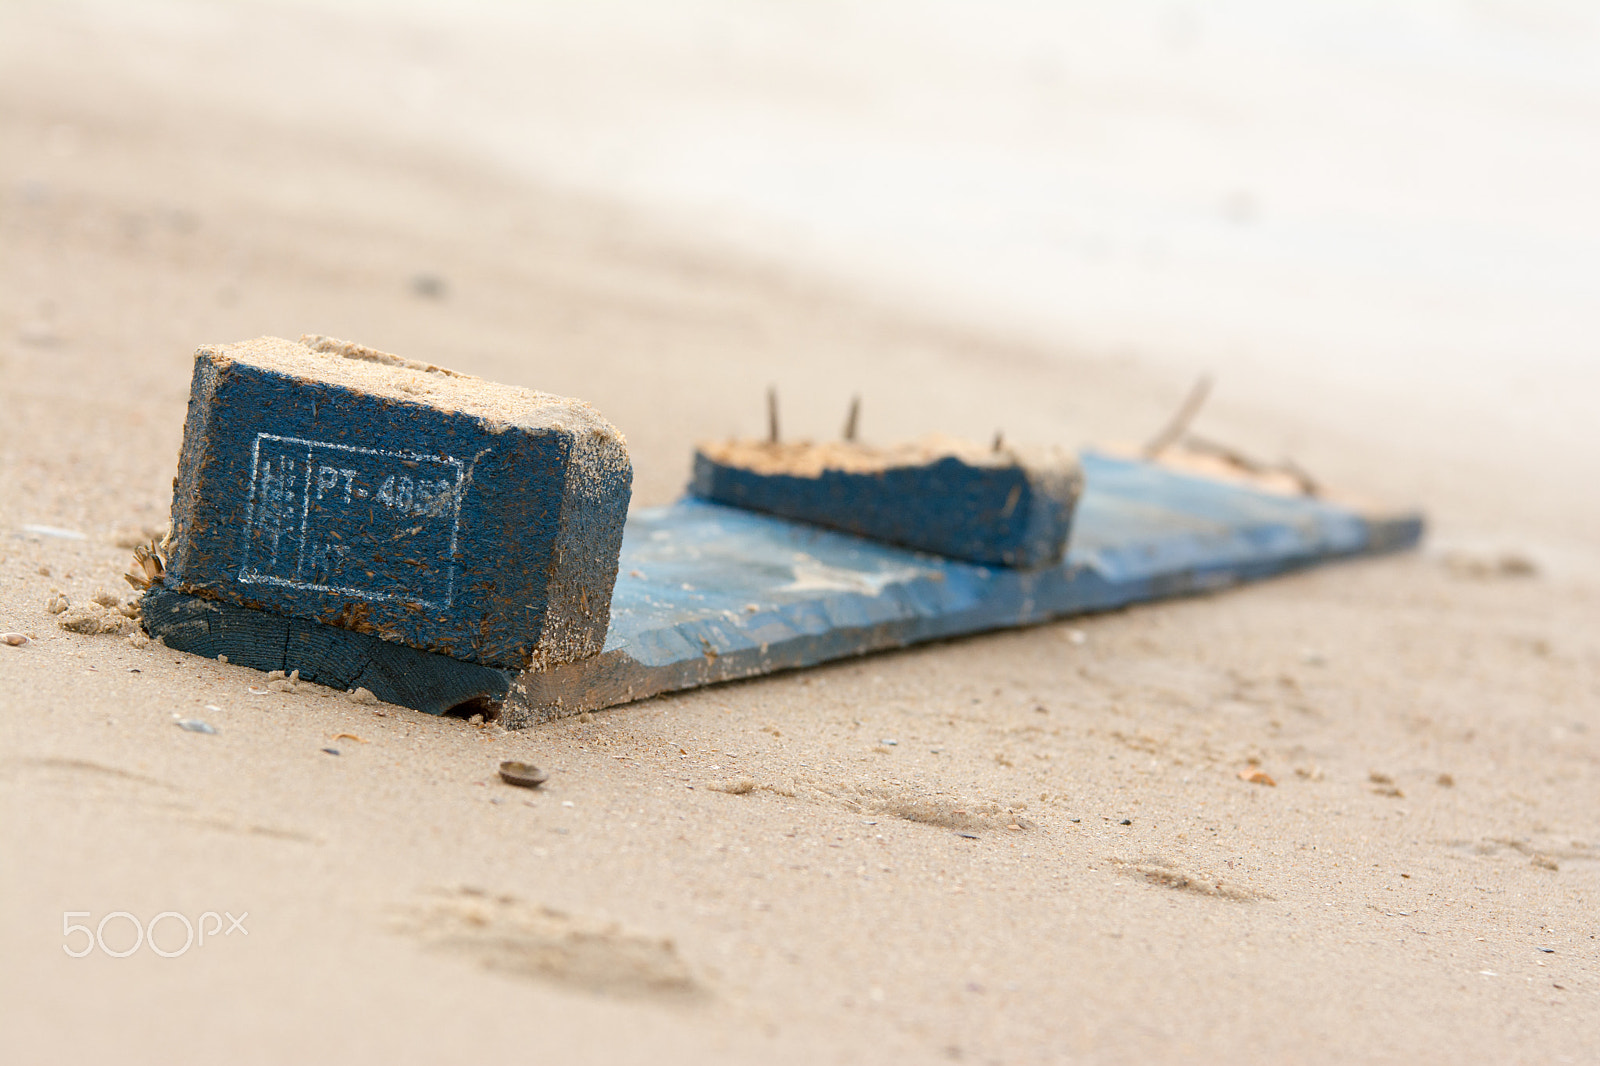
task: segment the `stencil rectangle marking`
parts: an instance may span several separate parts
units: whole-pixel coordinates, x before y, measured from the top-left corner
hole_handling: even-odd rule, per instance
[[[439,610],[452,604],[461,499],[467,483],[465,464],[456,457],[353,446],[261,433],[253,441],[249,498],[239,581],[338,594],[371,601],[401,601]]]

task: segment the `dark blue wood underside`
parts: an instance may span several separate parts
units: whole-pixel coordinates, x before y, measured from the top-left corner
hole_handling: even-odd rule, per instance
[[[1058,565],[1028,571],[969,564],[760,514],[692,499],[629,516],[605,649],[601,655],[541,672],[521,674],[502,715],[514,727],[694,686],[788,669],[883,649],[1216,589],[1333,559],[1412,547],[1423,534],[1420,515],[1375,518],[1318,500],[1271,495],[1142,463],[1089,454],[1082,459],[1086,480],[1067,557]]]
[[[226,655],[230,663],[265,671],[299,671],[301,679],[345,692],[364,687],[381,700],[432,714],[489,712],[503,702],[518,672],[461,661],[362,633],[156,587],[142,597],[142,623],[152,637],[160,637],[169,648],[213,658]]]

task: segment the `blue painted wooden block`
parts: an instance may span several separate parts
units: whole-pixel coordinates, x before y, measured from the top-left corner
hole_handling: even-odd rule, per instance
[[[578,660],[598,652],[604,640],[631,485],[631,467],[623,437],[586,403],[476,379],[331,339],[309,336],[296,343],[271,337],[198,351],[175,494],[166,589],[363,634],[467,662],[514,669]]]
[[[893,449],[878,449],[847,442],[823,445],[749,442],[701,445],[695,455],[690,493],[703,499],[807,522],[956,559],[992,565],[1029,568],[1057,564],[1064,553],[1082,480],[1076,460],[1053,449],[1025,456],[1012,449],[989,449],[946,438]]]

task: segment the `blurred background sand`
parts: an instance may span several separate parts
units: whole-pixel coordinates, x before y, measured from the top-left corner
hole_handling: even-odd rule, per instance
[[[598,1059],[1120,1061],[1130,1058],[1585,1061],[1597,1051],[1598,716],[1595,299],[1600,283],[1600,18],[1581,4],[1013,4],[6,4],[0,17],[0,625],[40,639],[0,654],[4,1030],[17,1058],[416,1060],[514,1054]],[[1332,482],[1428,509],[1435,531],[1425,552],[1078,623],[964,641],[662,700],[518,735],[305,693],[259,696],[254,672],[56,630],[44,600],[118,583],[118,533],[164,523],[193,349],[202,343],[309,330],[592,401],[630,436],[640,506],[676,497],[694,438],[761,430],[765,386],[778,385],[791,433],[831,436],[859,391],[869,438],[944,431],[1078,444],[1148,435],[1204,370],[1219,380],[1200,427],[1267,456],[1289,454]],[[252,936],[178,958],[66,959],[56,925],[63,910],[197,913],[232,905],[252,911]],[[976,842],[890,812],[1027,802],[1031,830],[985,829]],[[530,797],[495,784],[493,763],[511,756],[554,768],[546,793]],[[548,945],[570,935],[595,948],[585,962],[550,963]],[[213,721],[213,738],[173,729],[173,712]],[[1236,776],[1258,763],[1278,781],[1270,790]],[[743,777],[763,786],[740,796],[707,789]],[[1501,569],[1507,552],[1535,564],[1534,578]]]

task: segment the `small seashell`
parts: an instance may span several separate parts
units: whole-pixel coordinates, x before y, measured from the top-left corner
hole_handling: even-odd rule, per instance
[[[548,772],[530,764],[516,761],[505,761],[499,764],[499,775],[507,784],[528,788],[537,788],[548,780]]]
[[[19,632],[7,632],[0,635],[0,642],[10,646],[22,646],[31,643],[30,639],[24,634]]]

